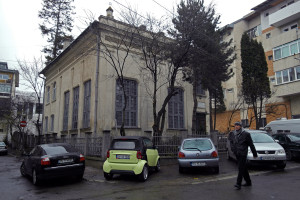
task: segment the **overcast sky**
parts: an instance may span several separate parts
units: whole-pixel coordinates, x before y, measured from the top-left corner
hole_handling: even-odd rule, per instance
[[[42,0],[0,0],[0,62],[7,62],[10,69],[17,69],[17,59],[30,61],[35,57],[41,56],[41,50],[46,43],[46,38],[42,38],[38,25],[41,21],[38,17],[38,12],[41,8],[41,4]],[[180,2],[180,0],[75,0],[74,6],[76,7],[76,14],[74,17],[75,21],[74,23],[73,34],[76,38],[85,27],[85,24],[80,23],[79,19],[86,16],[85,11],[91,12],[97,18],[101,15],[106,15],[106,9],[111,5],[114,10],[115,19],[118,19],[118,12],[125,8],[119,4],[130,5],[144,15],[148,13],[152,14],[158,17],[169,14],[176,8],[176,3]],[[263,2],[264,0],[213,0],[217,13],[221,15],[220,21],[222,26],[229,24],[241,18],[252,11],[250,9]],[[205,0],[206,5],[210,3],[210,0]]]

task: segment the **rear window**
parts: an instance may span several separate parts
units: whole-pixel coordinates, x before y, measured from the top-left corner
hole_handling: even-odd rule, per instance
[[[183,145],[183,149],[186,150],[199,150],[203,151],[212,149],[212,145],[210,141],[205,139],[197,139],[195,140],[186,140]]]
[[[113,142],[112,148],[115,149],[128,150],[132,150],[136,149],[137,144],[136,146],[137,141],[135,140],[117,140]]]
[[[43,148],[47,155],[52,155],[63,154],[77,152],[73,147],[69,146],[44,146]]]

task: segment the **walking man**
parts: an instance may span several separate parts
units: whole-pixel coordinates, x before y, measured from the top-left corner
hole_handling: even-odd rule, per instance
[[[246,132],[242,127],[242,124],[239,122],[235,122],[235,130],[232,132],[230,132],[229,139],[231,145],[231,149],[235,155],[237,159],[238,165],[238,174],[236,184],[234,185],[235,189],[240,190],[242,186],[251,186],[252,184],[246,164],[248,152],[248,148],[249,146],[255,159],[257,156],[257,152],[253,143],[250,133]],[[243,177],[246,183],[242,185],[242,178],[243,180]]]

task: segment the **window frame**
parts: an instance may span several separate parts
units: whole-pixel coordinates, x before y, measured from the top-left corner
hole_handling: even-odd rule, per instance
[[[66,91],[64,94],[64,103],[63,118],[63,131],[67,131],[68,129],[68,122],[69,118],[68,120],[69,110],[70,95],[70,91]]]
[[[83,108],[83,112],[82,127],[85,128],[90,128],[90,123],[91,101],[91,80],[89,80],[84,83],[84,95]]]
[[[72,129],[77,129],[78,127],[78,120],[79,104],[79,97],[80,87],[78,86],[74,88],[73,89],[73,103],[72,120]]]
[[[54,82],[53,85],[53,90],[52,97],[52,101],[55,101],[56,99],[56,82]]]
[[[171,129],[177,130],[181,130],[185,128],[185,124],[184,107],[184,90],[180,88],[175,88],[178,92],[176,95],[172,96],[168,103],[168,128]],[[169,87],[168,90],[168,94],[170,90],[170,88]]]

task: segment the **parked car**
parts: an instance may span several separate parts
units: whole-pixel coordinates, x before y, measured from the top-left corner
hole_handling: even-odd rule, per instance
[[[258,156],[257,158],[253,158],[253,155],[249,147],[247,161],[248,164],[275,164],[278,168],[283,169],[286,167],[286,155],[285,151],[282,146],[277,143],[272,137],[267,134],[267,132],[258,130],[247,130],[250,134],[257,152]],[[236,160],[236,156],[234,154],[231,149],[229,140],[228,139],[227,146],[227,158]]]
[[[24,154],[25,157],[20,167],[20,171],[23,176],[28,176],[32,177],[33,184],[38,185],[42,180],[63,177],[72,176],[76,176],[80,180],[82,179],[84,174],[85,168],[85,157],[69,144],[65,143],[55,143],[51,144],[44,144],[36,146],[29,154]]]
[[[295,158],[300,158],[300,133],[278,133],[271,136],[285,149],[286,152],[287,160],[291,160]]]
[[[8,153],[7,144],[6,146],[5,142],[0,142],[0,154],[2,154],[7,155]]]
[[[178,159],[179,167],[179,171],[180,173],[184,172],[184,169],[193,168],[211,168],[217,173],[219,173],[219,160],[218,153],[211,139],[207,138],[189,138],[183,140],[180,147],[179,148]]]
[[[149,169],[153,169],[158,172],[160,169],[160,158],[157,150],[150,139],[146,137],[132,136],[127,137],[119,137],[114,139],[111,143],[110,148],[107,152],[107,158],[103,165],[104,176],[106,180],[111,180],[114,174],[127,174],[136,175],[142,181],[147,181],[149,173]]]
[[[300,129],[300,119],[289,119],[283,118],[285,119],[275,120],[270,122],[266,125],[264,129],[270,134],[274,134],[282,132],[298,132]]]

